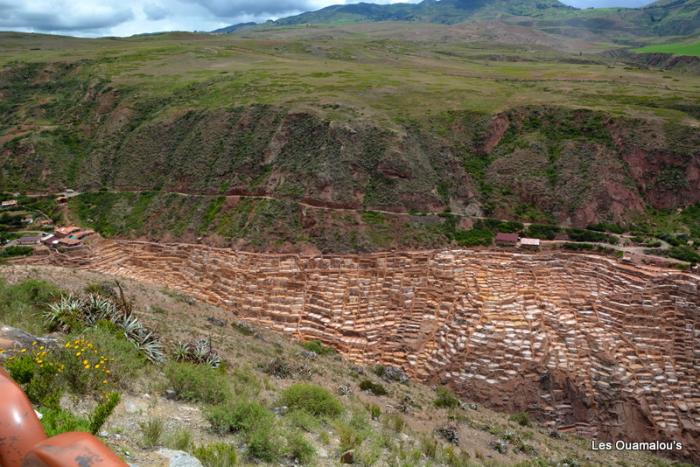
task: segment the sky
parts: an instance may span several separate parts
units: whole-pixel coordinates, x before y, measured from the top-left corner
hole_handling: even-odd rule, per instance
[[[354,3],[354,0],[118,0],[0,0],[0,30],[49,33],[90,37],[99,36],[127,36],[142,33],[177,30],[186,31],[208,31],[233,24],[252,21],[257,22],[288,16],[340,3]],[[567,4],[581,8],[616,6],[634,7],[650,3],[650,0],[560,0]],[[363,0],[375,3],[394,3],[394,0]]]

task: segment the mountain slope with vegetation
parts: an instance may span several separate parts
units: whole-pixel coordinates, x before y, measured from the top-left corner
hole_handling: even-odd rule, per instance
[[[559,10],[575,10],[556,0],[519,0],[515,1],[499,0],[427,0],[417,4],[404,4],[382,5],[367,3],[361,3],[349,5],[337,5],[324,8],[320,10],[277,20],[275,24],[284,25],[341,22],[400,21],[433,22],[437,23],[452,24],[463,22],[467,20],[492,19],[505,15],[514,16],[545,16]]]
[[[506,20],[516,24],[527,24],[541,30],[564,35],[580,35],[584,32],[602,34],[613,40],[629,40],[634,37],[657,36],[678,36],[694,34],[700,32],[700,2],[696,0],[660,0],[641,8],[601,8],[580,10],[566,5],[556,0],[519,0],[515,1],[495,0],[425,0],[416,4],[397,4],[381,5],[365,3],[335,5],[266,23],[266,25],[288,26],[293,25],[358,23],[394,21],[451,24],[498,19]],[[214,32],[235,32],[239,27],[231,26]]]
[[[603,222],[628,225],[649,223],[654,210],[686,209],[700,200],[697,77],[630,67],[599,57],[594,60],[539,47],[456,41],[436,42],[433,31],[418,40],[380,39],[361,28],[300,31],[295,29],[275,39],[176,34],[124,39],[61,39],[61,43],[39,36],[9,34],[1,56],[0,191],[53,192],[68,188],[89,192],[71,204],[79,220],[108,234],[145,235],[178,239],[204,237],[225,244],[238,239],[261,248],[273,247],[264,231],[277,224],[284,233],[277,248],[307,240],[323,251],[360,251],[397,246],[430,247],[445,244],[457,229],[469,229],[475,218],[488,217],[580,227]],[[133,226],[105,227],[129,219]],[[355,239],[342,233],[357,230]]]

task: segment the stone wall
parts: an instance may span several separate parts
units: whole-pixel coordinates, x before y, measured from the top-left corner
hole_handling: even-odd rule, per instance
[[[239,317],[302,339],[320,339],[356,362],[397,365],[421,380],[447,383],[464,396],[503,410],[527,410],[556,428],[609,439],[682,440],[693,458],[698,459],[700,426],[700,277],[688,273],[627,265],[599,256],[550,252],[528,254],[482,250],[399,252],[361,256],[304,257],[293,255],[254,254],[194,245],[115,241],[103,241],[79,257],[53,256],[47,260],[164,285],[226,308]]]

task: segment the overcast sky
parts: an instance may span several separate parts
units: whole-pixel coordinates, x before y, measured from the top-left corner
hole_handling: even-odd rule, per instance
[[[339,3],[355,3],[349,0],[151,0],[0,0],[0,30],[53,33],[83,36],[100,36],[105,35],[126,36],[141,33],[173,30],[206,31],[237,23],[253,21],[257,22],[274,19]],[[650,3],[650,0],[561,0],[565,3],[581,8],[611,6],[638,6]],[[372,3],[389,3],[393,0],[379,0]]]

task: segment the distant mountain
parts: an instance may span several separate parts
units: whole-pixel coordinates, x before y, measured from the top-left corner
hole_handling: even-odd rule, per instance
[[[249,22],[245,23],[240,23],[232,25],[212,31],[212,33],[227,34],[235,32],[240,30],[244,28],[256,26],[258,24],[254,22]]]
[[[661,35],[687,35],[695,33],[700,29],[700,0],[660,0],[648,6],[632,12],[637,15],[637,20],[639,24],[648,26],[654,32]]]
[[[575,9],[556,0],[425,0],[417,4],[406,3],[382,5],[370,3],[335,5],[266,23],[266,25],[338,24],[389,21],[421,22],[447,24],[496,19],[518,21],[543,30],[563,34],[572,34],[578,29],[611,35],[631,35],[638,36],[661,35],[687,35],[700,32],[700,0],[661,0],[642,8]],[[213,32],[222,33],[234,32],[251,24],[246,23],[220,29]]]
[[[553,10],[576,10],[556,0],[425,0],[418,4],[402,4],[380,5],[368,3],[362,3],[346,5],[335,5],[319,10],[277,20],[276,24],[287,25],[314,23],[356,22],[393,21],[413,21],[452,24],[474,19],[491,19],[506,16],[541,16]]]

